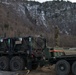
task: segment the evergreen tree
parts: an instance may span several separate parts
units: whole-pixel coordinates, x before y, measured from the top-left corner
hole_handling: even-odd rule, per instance
[[[59,29],[56,25],[54,35],[55,42],[55,46],[59,46],[58,37],[59,39]]]

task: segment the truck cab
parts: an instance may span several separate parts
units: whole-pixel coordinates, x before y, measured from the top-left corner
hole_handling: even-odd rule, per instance
[[[43,53],[43,52],[46,48],[46,40],[42,37],[28,36],[26,37],[19,37],[5,38],[1,38],[0,41],[0,70],[8,70],[9,69],[13,71],[23,70],[26,66],[27,68],[27,65],[29,61],[33,63],[31,64],[35,66],[36,63],[38,66],[38,62],[42,59]]]

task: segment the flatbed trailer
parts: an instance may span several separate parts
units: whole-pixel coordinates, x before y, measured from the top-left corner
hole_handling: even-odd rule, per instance
[[[67,75],[71,72],[74,74],[72,75],[76,75],[76,55],[62,55],[64,56],[54,57],[50,58],[49,61],[51,64],[55,64],[55,70],[57,75]],[[52,59],[52,63],[51,61]]]

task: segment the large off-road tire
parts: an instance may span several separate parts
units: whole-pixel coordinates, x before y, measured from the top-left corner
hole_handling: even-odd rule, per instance
[[[68,75],[70,71],[70,64],[65,60],[61,60],[57,62],[55,66],[56,74],[59,75]]]
[[[72,73],[75,75],[76,75],[76,61],[75,61],[72,66]]]
[[[24,61],[21,57],[17,56],[13,57],[10,61],[10,68],[12,71],[16,71],[23,70],[25,68]]]
[[[4,56],[0,57],[0,70],[6,71],[9,70],[9,61],[8,57]]]

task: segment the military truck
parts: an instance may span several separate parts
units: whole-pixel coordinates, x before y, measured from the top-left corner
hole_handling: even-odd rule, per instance
[[[36,69],[38,66],[38,65],[42,66],[45,65],[47,59],[48,60],[51,58],[54,57],[54,52],[50,52],[49,50],[50,50],[54,51],[52,49],[48,48],[47,49],[46,39],[42,37],[37,37],[30,36],[26,37],[22,37],[18,38],[20,37],[16,38],[18,37],[8,38],[1,38],[0,41],[0,70],[11,70],[13,71],[22,70],[24,69],[30,65],[32,69]],[[30,64],[27,63],[31,62],[30,63]],[[47,62],[48,63],[49,61],[47,61]]]
[[[4,70],[2,71],[9,70],[16,71],[25,69],[25,67],[31,67],[31,69],[35,69],[39,66],[38,65],[42,66],[46,64],[46,63],[51,65],[55,64],[55,70],[57,74],[58,75],[68,75],[71,69],[72,66],[72,71],[74,75],[76,75],[76,55],[65,55],[65,53],[61,51],[55,50],[48,47],[47,46],[46,39],[42,37],[26,36],[28,37],[22,37],[18,38],[20,37],[16,38],[18,37],[8,38],[1,38],[0,41],[0,70]]]
[[[20,37],[16,38],[18,37],[8,38],[1,38],[0,41],[0,70],[13,70],[11,71],[23,70],[26,66],[27,68],[27,64],[30,60],[31,61],[32,67],[33,69],[33,67],[36,68],[37,67],[39,63],[38,63],[42,58],[43,54],[43,50],[46,49],[46,40],[42,37],[35,37],[30,36],[26,37],[22,37],[18,38]]]

